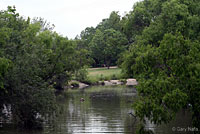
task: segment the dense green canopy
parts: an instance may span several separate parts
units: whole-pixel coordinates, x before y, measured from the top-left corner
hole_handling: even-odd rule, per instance
[[[38,126],[34,124],[39,124],[41,120],[37,118],[39,114],[43,117],[51,113],[56,112],[55,97],[55,90],[62,90],[66,84],[72,77],[72,75],[84,65],[85,63],[79,64],[81,53],[76,51],[76,44],[72,41],[65,38],[52,31],[52,27],[44,22],[43,19],[35,19],[32,23],[29,19],[25,19],[19,15],[14,7],[8,7],[8,10],[4,11],[0,11],[0,81],[0,116],[4,116],[2,112],[2,108],[11,108],[12,116],[13,121],[25,128],[34,127]]]
[[[118,12],[112,11],[109,17],[110,18],[103,19],[95,28],[91,27],[87,27],[86,29],[81,32],[78,45],[79,45],[88,50],[88,53],[91,60],[91,64],[93,67],[106,66],[109,68],[112,65],[117,65],[117,61],[121,54],[123,52],[127,49],[128,45],[128,41],[125,35],[122,31],[121,17],[118,13]]]
[[[122,64],[123,70],[127,77],[132,77],[137,78],[139,84],[137,88],[139,95],[139,100],[133,105],[136,111],[136,115],[140,117],[143,121],[146,117],[155,124],[167,123],[175,117],[176,112],[182,109],[188,109],[192,112],[193,118],[193,125],[198,129],[200,125],[200,51],[200,1],[196,0],[145,0],[135,5],[133,11],[128,16],[125,29],[126,28],[130,34],[130,36],[134,42],[128,51],[124,54],[124,61]],[[138,31],[138,26],[143,30]]]

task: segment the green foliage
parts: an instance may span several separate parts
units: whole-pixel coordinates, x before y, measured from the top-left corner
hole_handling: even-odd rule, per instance
[[[126,36],[130,43],[131,43],[135,42],[138,35],[141,35],[143,30],[150,25],[151,21],[153,21],[157,18],[155,17],[160,14],[161,2],[161,0],[154,0],[148,1],[150,0],[144,0],[143,2],[139,2],[137,3],[133,6],[133,10],[128,13],[127,15],[122,18],[121,25],[123,33],[125,33]]]
[[[31,22],[29,17],[27,20],[19,16],[14,7],[8,7],[8,10],[4,11],[0,11],[0,74],[0,105],[0,110],[2,111],[3,106],[10,106],[14,122],[18,125],[24,128],[32,128],[36,126],[40,127],[36,124],[42,125],[42,118],[56,112],[55,97],[55,90],[63,90],[64,84],[68,82],[77,70],[79,70],[85,63],[79,64],[80,58],[80,53],[76,51],[77,46],[74,42],[67,39],[50,30],[54,28],[41,19]],[[81,57],[81,61],[85,61],[84,57]]]
[[[147,117],[151,122],[158,124],[167,123],[172,120],[178,111],[183,108],[188,108],[188,105],[191,105],[190,109],[193,115],[193,125],[198,129],[200,125],[200,105],[199,98],[200,92],[199,88],[200,82],[200,71],[199,67],[200,63],[200,48],[199,17],[200,10],[196,5],[200,4],[199,1],[189,1],[173,0],[165,1],[145,0],[135,5],[134,9],[126,19],[127,25],[132,23],[132,26],[137,26],[136,24],[141,24],[141,32],[139,33],[135,31],[135,27],[132,29],[128,29],[128,32],[131,33],[134,41],[130,48],[123,56],[121,65],[125,76],[136,78],[139,83],[137,87],[140,98],[134,105],[136,111],[136,115],[140,117],[144,122]],[[139,23],[135,23],[140,19]]]
[[[84,49],[84,47],[88,48],[90,46],[88,46],[91,41],[93,37],[93,33],[94,35],[96,31],[96,29],[92,27],[87,27],[86,29],[81,32],[80,36],[81,40],[83,43],[83,45],[81,45]]]
[[[111,77],[112,80],[117,80],[117,77],[114,73]]]
[[[4,86],[5,80],[4,78],[8,70],[11,66],[11,62],[7,59],[3,58],[0,58],[0,110],[1,112],[4,108],[4,104],[6,104],[7,98],[4,96],[7,96],[8,93],[7,88],[6,90]],[[4,117],[4,114],[0,112],[0,117]]]
[[[120,16],[118,13],[118,12],[113,11],[112,13],[111,11],[109,18],[103,19],[102,22],[99,23],[97,27],[97,29],[102,30],[100,31],[104,31],[108,29],[113,29],[117,31],[120,31],[121,28],[120,23],[120,19],[121,21]]]
[[[153,131],[151,130],[146,130],[144,126],[141,124],[140,123],[138,130],[135,132],[138,134],[153,134]]]
[[[3,90],[4,88],[4,77],[7,72],[9,68],[10,66],[11,68],[11,63],[8,59],[2,58],[0,58],[0,89]]]
[[[81,32],[80,37],[76,36],[77,43],[80,48],[85,50],[87,54],[86,58],[90,60],[89,64],[93,66],[94,67],[101,67],[106,66],[109,68],[110,65],[116,65],[116,63],[120,55],[123,51],[127,49],[128,42],[125,35],[123,33],[121,29],[121,19],[120,15],[116,12],[113,11],[110,15],[109,18],[103,19],[95,28],[91,27],[87,27],[86,29]]]
[[[105,64],[109,69],[111,63],[115,63],[115,65],[118,58],[119,58],[119,54],[124,51],[127,43],[126,37],[118,31],[117,31],[113,29],[108,29],[103,32],[102,32],[99,30],[97,30],[92,40],[90,45],[91,47],[93,57],[99,61],[99,63]]]
[[[75,79],[81,82],[86,81],[88,78],[88,73],[86,69],[87,68],[83,68],[79,70],[75,73]]]
[[[121,82],[124,84],[126,84],[127,80],[125,79],[120,79],[120,83]]]

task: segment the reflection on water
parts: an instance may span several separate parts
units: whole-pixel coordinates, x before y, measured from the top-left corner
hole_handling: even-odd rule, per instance
[[[115,133],[119,134],[122,133],[126,134],[127,133],[135,134],[137,121],[135,124],[134,118],[127,113],[134,112],[131,106],[132,102],[135,100],[136,96],[134,88],[116,87],[93,87],[85,90],[85,92],[81,91],[72,92],[68,93],[67,97],[65,98],[60,97],[58,101],[58,105],[60,106],[61,112],[59,116],[53,119],[51,123],[46,123],[43,132],[36,131],[32,132],[28,131],[18,132],[15,130],[7,130],[9,129],[2,130],[0,127],[0,134],[79,134],[83,133],[87,134],[92,133],[92,134]],[[155,133],[170,134],[174,134],[177,132],[172,132],[172,127],[182,126],[183,127],[187,126],[190,122],[188,113],[180,112],[177,117],[177,120],[173,122],[167,126],[156,126],[150,123],[148,123],[146,127],[152,129]],[[84,97],[85,101],[81,102],[80,99]],[[103,89],[108,88],[105,90]]]
[[[126,133],[132,133],[128,128],[132,128],[130,123],[125,126],[129,127],[126,129],[124,127],[125,122],[127,119],[129,123],[131,122],[132,118],[128,113],[130,112],[131,108],[131,103],[127,103],[128,100],[133,100],[134,98],[133,96],[125,97],[120,97],[120,94],[108,89],[107,88],[105,92],[99,92],[98,90],[92,89],[98,92],[87,92],[86,90],[86,93],[74,92],[68,96],[68,101],[66,101],[64,105],[68,107],[66,113],[65,113],[67,116],[63,118],[58,120],[58,124],[62,124],[59,127],[61,132],[58,133],[76,133]],[[126,92],[131,92],[132,88],[127,88],[123,91]],[[84,98],[85,100],[84,102],[80,102],[80,98]],[[55,130],[57,131],[53,133],[55,133],[59,130]]]

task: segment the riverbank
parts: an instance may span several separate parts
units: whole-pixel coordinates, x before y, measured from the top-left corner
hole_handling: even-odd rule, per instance
[[[106,67],[95,68],[91,68],[87,69],[88,75],[87,74],[87,79],[79,81],[80,80],[72,80],[69,84],[71,85],[68,87],[73,88],[85,88],[90,86],[99,85],[109,86],[114,85],[121,85],[134,86],[138,84],[139,83],[135,80],[137,79],[127,78],[129,79],[124,79],[121,72],[122,70],[116,66],[113,66],[109,68],[111,69],[107,69]]]
[[[81,89],[86,88],[90,86],[99,85],[107,86],[118,85],[134,86],[135,86],[139,83],[135,80],[137,79],[130,79],[132,78],[121,81],[123,80],[114,80],[102,81],[98,81],[97,83],[90,85],[87,84],[82,82],[76,81],[74,80],[70,82],[70,84],[69,88],[77,88]]]

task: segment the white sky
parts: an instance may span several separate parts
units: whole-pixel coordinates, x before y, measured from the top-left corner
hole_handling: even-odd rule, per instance
[[[110,13],[113,11],[118,11],[123,16],[124,12],[128,12],[132,10],[133,4],[140,0],[0,0],[0,10],[7,9],[7,6],[11,6],[15,5],[18,13],[22,16],[33,18],[34,17],[41,17],[48,21],[50,23],[55,25],[55,29],[54,30],[60,34],[69,38],[73,38],[77,35],[79,35],[81,31],[85,29],[87,27],[93,26],[94,27],[99,23],[100,23],[102,19],[107,18],[108,18]]]

